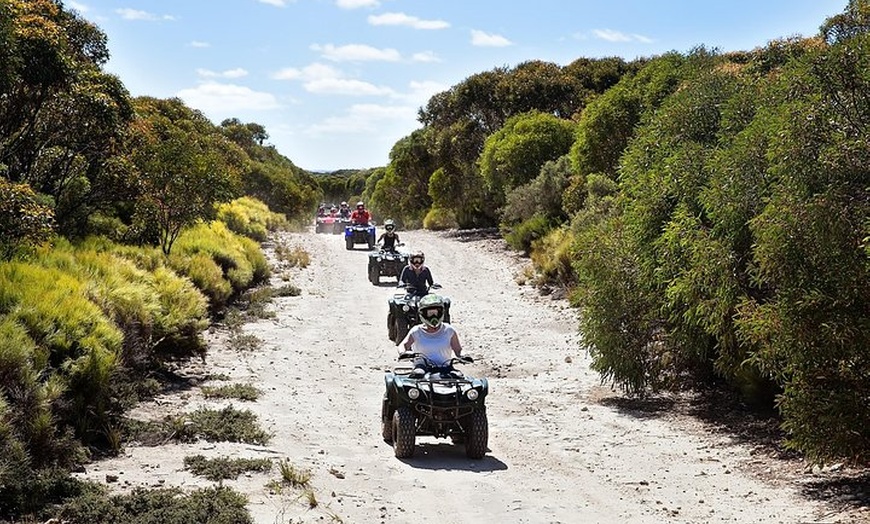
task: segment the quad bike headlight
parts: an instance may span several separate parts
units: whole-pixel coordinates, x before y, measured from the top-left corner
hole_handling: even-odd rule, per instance
[[[479,398],[479,394],[478,390],[474,389],[471,389],[467,391],[466,395],[469,400],[474,401],[478,399]]]
[[[408,397],[413,400],[415,400],[419,398],[420,394],[420,390],[416,388],[411,388],[408,392]]]
[[[402,309],[406,312],[410,310],[410,307],[407,305],[403,305]]]

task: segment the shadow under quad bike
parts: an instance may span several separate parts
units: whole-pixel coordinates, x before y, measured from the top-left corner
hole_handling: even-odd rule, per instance
[[[417,304],[422,295],[417,294],[414,289],[408,288],[401,282],[397,287],[397,291],[388,299],[389,310],[387,320],[388,337],[395,345],[399,345],[413,326],[420,323],[417,308]],[[450,298],[442,296],[444,304],[444,322],[450,323]],[[440,284],[432,284],[431,290],[442,289]]]
[[[445,368],[436,366],[421,354],[406,352],[399,356],[399,361],[423,361],[426,365],[425,372],[419,373],[412,365],[397,367],[385,373],[386,390],[382,402],[382,436],[385,441],[392,444],[396,458],[410,458],[414,454],[417,436],[433,436],[437,438],[451,438],[455,444],[464,443],[466,456],[472,459],[482,459],[488,449],[488,423],[484,401],[488,393],[488,379],[468,377],[453,367],[458,363],[473,363],[473,358],[465,356],[453,358]]]
[[[346,250],[353,250],[355,244],[366,244],[369,250],[373,250],[375,248],[376,236],[376,230],[374,225],[367,225],[356,224],[352,225],[347,225],[344,230],[345,236]]]
[[[367,272],[370,282],[374,285],[379,285],[381,276],[395,277],[397,281],[404,267],[408,264],[409,254],[393,250],[381,250],[376,253],[370,253],[368,259],[368,265]],[[404,245],[400,243],[396,247]]]

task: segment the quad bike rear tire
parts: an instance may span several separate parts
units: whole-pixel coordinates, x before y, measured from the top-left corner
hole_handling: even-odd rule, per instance
[[[382,437],[385,442],[391,444],[393,441],[393,437],[392,418],[389,412],[389,399],[385,393],[382,403],[382,411],[381,415],[382,419]]]
[[[392,424],[392,432],[394,453],[396,458],[410,458],[414,455],[415,447],[415,429],[416,427],[414,414],[408,406],[401,406],[393,413]]]
[[[469,416],[467,423],[465,440],[466,452],[467,457],[473,459],[479,459],[483,458],[488,448],[488,422],[485,410],[481,409],[473,411]]]
[[[370,264],[368,270],[369,275],[369,279],[372,284],[376,286],[380,284],[380,270],[376,264]]]
[[[352,250],[354,246],[354,244],[353,240],[351,236],[348,236],[345,238],[346,242],[346,249],[348,250]]]
[[[408,332],[410,328],[406,318],[401,314],[395,315],[395,334],[394,343],[398,346],[404,339]]]

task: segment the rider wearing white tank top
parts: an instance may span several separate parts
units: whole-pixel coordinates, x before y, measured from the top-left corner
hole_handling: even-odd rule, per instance
[[[410,331],[408,335],[410,342],[410,350],[416,353],[420,353],[433,362],[435,365],[443,367],[449,364],[450,360],[454,355],[454,351],[452,343],[453,338],[457,336],[456,331],[450,324],[442,323],[434,331],[430,331],[427,326],[425,329],[422,325],[415,325]]]

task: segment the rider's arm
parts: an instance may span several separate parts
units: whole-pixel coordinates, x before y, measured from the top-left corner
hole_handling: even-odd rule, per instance
[[[414,341],[413,332],[409,331],[402,343],[399,344],[403,349],[399,351],[400,353],[404,351],[410,351],[413,345]]]
[[[458,336],[456,332],[454,332],[450,340],[451,348],[457,357],[462,355],[462,348]]]
[[[431,287],[434,283],[432,275],[428,267],[425,275],[426,281],[429,287]]]

